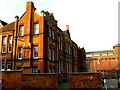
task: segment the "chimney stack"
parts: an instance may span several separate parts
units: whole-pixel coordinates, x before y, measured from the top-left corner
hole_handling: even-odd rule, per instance
[[[69,25],[66,25],[66,30],[69,30]]]

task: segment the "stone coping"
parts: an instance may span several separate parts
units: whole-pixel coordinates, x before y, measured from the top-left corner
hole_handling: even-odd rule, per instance
[[[72,73],[68,73],[71,74],[101,74],[98,72],[74,72]]]
[[[22,70],[0,70],[0,72],[22,72]]]

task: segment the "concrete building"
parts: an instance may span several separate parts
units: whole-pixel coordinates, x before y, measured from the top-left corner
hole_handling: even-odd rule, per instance
[[[86,52],[86,55],[87,59],[86,57],[87,66],[87,70],[90,72],[101,72],[103,76],[113,77],[117,76],[117,72],[120,68],[119,69],[120,65],[120,44],[117,44],[113,46],[113,50],[108,50],[98,51]]]
[[[72,40],[71,39],[69,29],[69,25],[66,26],[66,30],[62,31],[57,25],[58,20],[55,20],[53,13],[50,13],[47,11],[42,10],[40,14],[39,14],[35,12],[36,7],[35,9],[33,2],[27,2],[26,6],[26,10],[24,14],[19,18],[18,16],[15,16],[15,21],[2,27],[2,38],[0,46],[0,51],[2,55],[1,68],[1,70],[22,70],[22,72],[26,74],[29,73],[55,73],[59,72],[59,73],[63,72],[64,73],[77,72],[84,71],[86,70],[85,65],[86,61],[86,57],[84,48],[82,48],[78,47],[76,43]]]

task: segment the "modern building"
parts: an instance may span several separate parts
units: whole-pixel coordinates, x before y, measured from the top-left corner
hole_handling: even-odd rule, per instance
[[[0,46],[0,50],[2,57],[1,66],[1,70],[22,70],[23,73],[58,73],[56,72],[62,73],[60,72],[66,73],[75,72],[86,71],[85,65],[86,61],[85,49],[83,48],[78,47],[76,43],[72,40],[71,39],[69,29],[69,25],[66,26],[66,30],[62,31],[57,25],[58,20],[55,20],[53,13],[50,13],[47,11],[42,10],[40,14],[35,12],[36,8],[34,6],[33,2],[27,2],[26,6],[26,10],[24,14],[19,18],[18,16],[15,17],[15,21],[6,25],[2,28],[2,38]]]
[[[87,64],[86,62],[87,66],[87,70],[90,72],[101,72],[103,76],[107,76],[114,77],[117,75],[117,71],[120,70],[120,44],[117,44],[113,46],[113,50],[108,50],[98,51],[86,52],[86,60]]]

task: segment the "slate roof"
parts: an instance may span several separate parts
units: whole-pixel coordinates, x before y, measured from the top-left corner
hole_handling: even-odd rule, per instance
[[[3,27],[2,28],[2,32],[10,31],[14,30],[14,26],[15,22],[11,22],[13,23],[8,24]]]
[[[115,45],[114,44],[113,48],[118,47],[120,47],[120,43],[119,43]]]
[[[8,24],[7,23],[1,20],[0,19],[0,23],[4,26]]]

